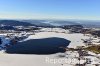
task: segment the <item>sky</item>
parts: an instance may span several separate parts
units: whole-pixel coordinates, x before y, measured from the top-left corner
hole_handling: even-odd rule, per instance
[[[100,0],[0,0],[0,18],[3,19],[72,19],[87,20],[100,20]]]

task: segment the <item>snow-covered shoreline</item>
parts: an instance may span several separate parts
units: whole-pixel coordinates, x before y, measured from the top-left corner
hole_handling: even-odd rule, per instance
[[[70,40],[71,42],[68,47],[71,48],[76,48],[78,46],[85,46],[85,45],[82,40],[83,39],[89,39],[89,37],[88,36],[84,36],[84,35],[80,33],[70,34],[61,33],[49,32],[40,32],[38,33],[34,34],[36,35],[31,35],[26,39],[22,41],[24,41],[32,39],[39,39],[53,37],[57,37],[67,39],[65,40]]]

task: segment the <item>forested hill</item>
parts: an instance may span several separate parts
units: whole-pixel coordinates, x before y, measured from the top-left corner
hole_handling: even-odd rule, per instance
[[[0,20],[0,25],[4,25],[15,26],[36,26],[33,24],[21,21],[13,20]]]

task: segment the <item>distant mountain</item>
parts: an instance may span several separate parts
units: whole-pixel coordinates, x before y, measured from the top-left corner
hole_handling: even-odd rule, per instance
[[[78,25],[80,24],[74,21],[68,21],[60,20],[56,20],[54,21],[47,21],[52,25],[58,26],[69,25]]]
[[[23,20],[21,21],[26,22],[39,26],[47,27],[45,26],[54,26],[52,25],[48,23],[47,22],[46,24],[47,20]]]
[[[0,25],[4,24],[2,25],[16,26],[33,26],[46,27],[51,27],[58,26],[71,25],[81,25],[87,28],[100,28],[100,21],[90,20],[0,20]]]
[[[0,26],[0,30],[15,30],[16,28],[12,26]]]
[[[23,21],[34,24],[38,26],[57,26],[70,25],[81,25],[87,28],[100,28],[100,21],[94,20],[23,20]]]
[[[33,24],[29,23],[20,21],[14,20],[0,20],[0,25],[4,25],[15,26],[36,26]]]
[[[69,21],[59,20],[22,20],[24,23],[24,21],[29,23],[34,24],[38,26],[57,26],[70,25],[79,25],[79,23],[73,21]]]
[[[77,21],[77,23],[79,23],[85,27],[90,28],[100,28],[100,21],[94,20],[80,20],[82,21]]]

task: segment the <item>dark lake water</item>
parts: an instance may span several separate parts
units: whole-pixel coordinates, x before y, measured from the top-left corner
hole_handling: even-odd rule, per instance
[[[51,54],[61,52],[65,52],[65,49],[59,47],[65,47],[69,45],[70,41],[63,38],[52,37],[52,38],[38,39],[32,39],[27,41],[21,42],[20,42],[12,46],[7,48],[6,51],[8,53],[21,54]]]

